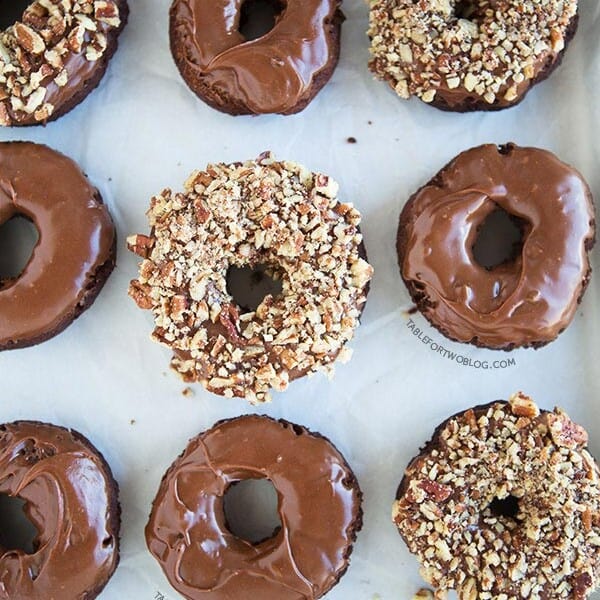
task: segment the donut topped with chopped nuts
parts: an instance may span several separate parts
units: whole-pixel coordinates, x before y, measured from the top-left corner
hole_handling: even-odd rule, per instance
[[[23,13],[21,19],[0,33],[0,126],[20,126],[42,124],[62,116],[78,104],[98,85],[117,46],[117,37],[127,21],[128,9],[127,0],[35,0],[29,4]]]
[[[209,391],[229,397],[244,397],[253,403],[268,401],[270,389],[285,390],[291,380],[319,370],[330,371],[333,361],[350,357],[345,344],[352,338],[366,299],[373,268],[367,263],[360,229],[360,213],[350,204],[338,202],[338,184],[326,175],[313,173],[294,162],[278,162],[267,152],[252,162],[209,165],[205,171],[192,173],[181,194],[167,189],[152,199],[148,216],[152,230],[149,236],[135,235],[127,239],[131,250],[143,257],[139,278],[131,282],[129,293],[140,307],[154,312],[155,324],[153,339],[174,349],[172,366],[188,382],[200,381]],[[254,269],[264,264],[272,278],[281,282],[281,294],[266,296],[255,310],[248,311],[237,305],[226,285],[230,267]]]
[[[577,0],[370,0],[370,20],[371,58],[369,66],[379,79],[386,80],[401,98],[408,98],[414,95],[440,109],[461,112],[477,110],[498,110],[517,104],[535,83],[544,79],[558,66],[568,43],[575,33],[577,26]]]
[[[459,600],[523,598],[584,600],[600,585],[600,470],[587,449],[588,434],[561,410],[541,411],[531,398],[517,392],[506,402],[500,401],[470,409],[449,419],[437,428],[432,439],[408,467],[399,488],[393,510],[393,519],[411,552],[418,555],[423,578],[437,590],[440,598],[449,590],[457,590]]]

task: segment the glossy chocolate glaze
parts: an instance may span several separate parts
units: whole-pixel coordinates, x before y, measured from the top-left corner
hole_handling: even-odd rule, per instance
[[[361,494],[353,474],[343,458],[329,441],[299,426],[265,417],[249,415],[220,423],[191,441],[185,451],[168,470],[157,494],[146,530],[148,547],[160,564],[175,589],[189,599],[226,599],[296,600],[320,598],[337,582],[346,569],[353,542],[362,521]],[[267,540],[255,545],[235,536],[227,529],[223,507],[224,496],[231,483],[250,478],[268,478],[277,491],[282,528]]]
[[[23,421],[0,426],[0,493],[21,498],[25,501],[25,513],[38,531],[32,554],[0,547],[0,598],[14,600],[91,600],[100,592],[116,568],[118,561],[118,549],[119,509],[117,499],[117,488],[108,467],[99,453],[80,434],[52,425]]]
[[[45,146],[26,142],[0,143],[0,223],[4,223],[14,216],[21,215],[30,219],[38,229],[39,239],[29,262],[20,276],[0,286],[0,348],[29,345],[47,337],[49,333],[62,329],[87,302],[87,296],[96,284],[95,278],[98,270],[112,260],[115,232],[110,216],[98,193],[72,160]]]
[[[339,13],[340,0],[286,0],[283,12],[277,18],[275,27],[265,35],[247,42],[239,31],[242,0],[175,0],[171,9],[171,38],[177,38],[177,47],[182,48],[185,68],[179,68],[186,79],[188,71],[221,96],[243,107],[246,113],[289,113],[303,101],[318,76],[338,54],[330,29],[333,22],[341,20]]]
[[[455,159],[431,182],[412,197],[402,213],[398,237],[398,247],[402,276],[423,314],[449,338],[494,348],[506,348],[518,345],[540,345],[554,339],[570,322],[589,278],[590,268],[587,252],[592,247],[594,236],[594,214],[590,190],[578,172],[563,163],[547,151],[510,145],[499,148],[493,145],[485,145],[464,152]],[[525,222],[522,251],[515,259],[488,270],[476,263],[472,250],[480,227],[488,215],[499,207]]]

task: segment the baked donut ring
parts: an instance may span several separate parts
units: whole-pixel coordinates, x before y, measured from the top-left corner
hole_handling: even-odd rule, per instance
[[[371,0],[370,7],[371,69],[377,77],[388,82],[400,97],[407,98],[414,95],[440,109],[461,112],[480,110],[499,110],[519,103],[533,85],[549,76],[560,63],[567,46],[578,28],[577,0],[440,0]]]
[[[24,551],[0,548],[0,598],[15,600],[85,599],[92,600],[98,596],[116,569],[119,558],[120,507],[118,501],[118,487],[106,462],[90,442],[79,433],[56,426],[37,422],[21,421],[0,426],[0,493],[25,500],[24,511],[38,532],[33,544],[33,553],[27,555]]]
[[[503,146],[485,145],[463,152],[439,172],[432,180],[409,199],[401,214],[397,240],[398,258],[402,277],[415,304],[430,323],[451,339],[490,348],[507,350],[517,347],[539,347],[555,339],[572,320],[590,278],[591,270],[588,254],[594,244],[595,228],[591,192],[580,174],[547,151],[508,144]],[[487,270],[476,262],[473,252],[479,229],[488,215],[499,208],[518,221],[522,231],[522,243],[513,259]]]
[[[246,0],[174,0],[170,14],[170,36],[173,58],[184,80],[194,93],[213,108],[232,115],[273,113],[290,114],[303,110],[330,78],[338,62],[341,25],[344,17],[339,8],[341,0],[271,0],[282,9],[271,32],[248,42],[239,31],[242,7]]]
[[[312,173],[296,163],[275,161],[268,152],[255,162],[209,165],[206,171],[193,173],[185,184],[185,193],[174,193],[168,189],[152,199],[148,214],[152,230],[150,236],[134,235],[128,239],[129,248],[144,258],[138,279],[131,282],[129,293],[141,308],[153,310],[155,321],[154,339],[174,349],[172,365],[187,381],[200,381],[209,391],[230,397],[244,397],[253,403],[268,400],[270,389],[285,390],[291,380],[319,370],[330,370],[334,360],[350,358],[345,344],[352,338],[366,299],[373,268],[365,261],[363,242],[359,229],[360,215],[352,205],[338,202],[338,184],[326,175]],[[264,264],[281,283],[282,293],[265,297],[255,311],[244,311],[227,290],[227,275],[230,267],[253,268]]]
[[[56,0],[33,0],[25,10],[20,20],[0,33],[0,126],[20,126],[42,124],[56,119],[69,111],[82,101],[99,83],[105,72],[109,61],[117,48],[117,39],[127,20],[128,10],[127,0],[71,0],[67,2]]]
[[[530,598],[584,600],[600,585],[600,469],[587,450],[588,433],[558,408],[551,412],[541,411],[530,398],[518,392],[507,402],[497,402],[467,410],[442,423],[418,456],[412,460],[399,487],[393,509],[393,520],[411,552],[419,557],[422,577],[438,591],[441,598],[447,590],[456,590],[460,600]]]
[[[256,600],[312,600],[321,597],[337,583],[347,569],[353,543],[362,524],[361,493],[354,475],[342,456],[328,440],[300,426],[262,416],[248,415],[218,423],[212,428],[193,439],[165,474],[154,502],[146,531],[147,544],[174,588],[189,600]],[[224,514],[224,496],[231,485],[242,480],[263,478],[271,481],[278,494],[281,526],[270,538],[255,544],[237,537],[229,531]]]
[[[72,160],[45,146],[26,142],[0,143],[0,225],[18,214],[33,221],[39,232],[39,240],[26,267],[17,278],[0,282],[0,350],[26,347],[42,342],[58,334],[93,303],[114,267],[116,250],[116,234],[110,215],[99,194]]]

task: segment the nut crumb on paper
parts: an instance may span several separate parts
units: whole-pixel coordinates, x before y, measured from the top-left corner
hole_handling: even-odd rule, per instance
[[[182,395],[185,397],[193,397],[195,394],[194,390],[191,387],[187,386],[189,387],[185,387],[182,391]]]

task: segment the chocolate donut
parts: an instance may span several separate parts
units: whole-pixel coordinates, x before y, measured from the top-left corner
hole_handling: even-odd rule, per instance
[[[349,358],[346,343],[353,337],[367,294],[373,270],[364,259],[364,247],[359,229],[360,215],[350,204],[342,204],[337,200],[338,186],[330,177],[312,172],[293,162],[276,162],[268,152],[253,162],[209,165],[206,171],[193,173],[185,184],[185,193],[173,193],[169,188],[152,199],[148,214],[152,230],[150,236],[134,235],[128,239],[129,248],[144,258],[138,279],[131,282],[129,293],[141,308],[153,310],[156,326],[152,338],[174,349],[173,367],[188,381],[200,381],[209,391],[230,397],[244,397],[253,403],[269,400],[269,389],[285,390],[289,381],[318,370],[329,370],[334,360]],[[265,264],[283,287],[279,296],[267,295],[254,312],[238,306],[226,287],[229,267],[255,267]]]
[[[303,110],[330,78],[338,62],[343,15],[339,9],[341,0],[271,0],[281,10],[271,31],[257,39],[246,40],[240,31],[241,12],[245,0],[225,0],[217,3],[212,0],[174,0],[170,14],[170,30],[171,50],[176,64],[186,83],[198,97],[217,110],[234,115],[275,113],[292,114]]]
[[[24,512],[37,530],[32,553],[0,547],[0,597],[15,600],[30,600],[73,599],[92,600],[98,596],[116,569],[119,558],[120,507],[118,501],[118,487],[105,460],[89,441],[77,432],[52,425],[28,421],[20,421],[0,426],[0,493],[25,500]]]
[[[117,46],[117,39],[127,20],[128,8],[126,0],[71,0],[67,2],[56,0],[34,0],[25,10],[20,20],[0,33],[0,126],[20,126],[42,124],[56,119],[69,111],[82,101],[99,83]]]
[[[461,112],[480,110],[498,110],[518,104],[534,84],[546,78],[560,64],[563,54],[578,26],[577,0],[549,0],[545,2],[533,0],[372,0],[370,14],[371,61],[368,65],[378,78],[386,80],[402,99],[414,95],[440,109]]]
[[[50,338],[59,333],[92,304],[114,267],[116,242],[114,225],[97,189],[91,186],[86,178],[74,161],[45,146],[26,142],[0,143],[0,225],[18,214],[32,221],[39,233],[39,240],[26,267],[16,279],[0,280],[0,350],[30,346]]]
[[[191,440],[186,449],[165,474],[154,502],[146,532],[147,544],[174,588],[189,600],[214,600],[235,598],[239,600],[310,600],[319,598],[334,586],[346,571],[355,538],[362,525],[361,492],[354,475],[342,456],[327,439],[300,426],[262,416],[248,415],[217,423],[213,428]],[[243,479],[269,479],[277,491],[281,527],[269,538],[255,545],[229,532],[223,509],[224,496],[230,486]]]
[[[592,273],[587,253],[593,246],[595,233],[594,212],[590,190],[580,174],[547,151],[508,144],[504,146],[484,145],[464,152],[454,159],[408,201],[401,214],[397,240],[398,259],[402,276],[412,298],[423,315],[442,333],[451,339],[490,348],[507,350],[517,347],[539,347],[555,339],[571,321]],[[488,270],[477,263],[472,251],[479,231],[487,216],[499,208],[520,224],[523,240],[514,258]]]
[[[500,401],[468,410],[451,418],[438,427],[432,439],[408,467],[398,490],[393,509],[393,520],[411,552],[419,556],[422,577],[440,593],[456,589],[460,600],[475,600],[479,598],[530,598],[582,600],[600,586],[600,470],[587,450],[588,433],[558,408],[552,412],[540,411],[531,399],[518,392],[507,403]]]

